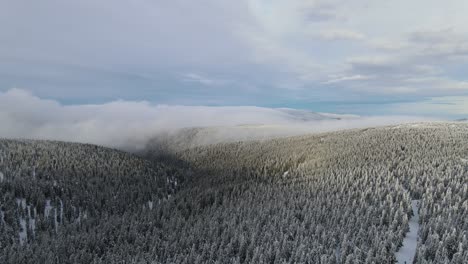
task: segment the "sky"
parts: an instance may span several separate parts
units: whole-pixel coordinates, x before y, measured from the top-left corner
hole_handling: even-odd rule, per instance
[[[74,1],[52,0],[33,1],[19,0],[0,0],[0,91],[4,97],[9,93],[25,93],[52,101],[62,106],[73,105],[78,106],[104,104],[115,102],[146,102],[152,105],[288,107],[321,112],[344,113],[363,115],[405,115],[432,116],[454,119],[468,116],[468,9],[468,0],[414,0],[410,1],[338,0],[136,0],[86,0]]]

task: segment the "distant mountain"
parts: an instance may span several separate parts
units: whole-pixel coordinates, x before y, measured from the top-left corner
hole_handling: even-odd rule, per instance
[[[172,152],[194,147],[215,144],[243,141],[262,140],[266,140],[276,138],[301,135],[316,132],[327,131],[326,127],[322,126],[322,122],[336,122],[347,119],[352,120],[356,120],[360,116],[352,115],[344,115],[310,112],[311,111],[282,108],[274,109],[276,118],[274,123],[250,123],[228,126],[190,127],[163,132],[156,135],[149,141],[146,150],[165,152]]]
[[[287,115],[286,119],[297,121],[301,121],[306,122],[311,121],[328,120],[332,119],[333,120],[339,120],[346,119],[359,118],[359,116],[355,115],[351,115],[347,114],[345,115],[326,113],[310,112],[312,111],[294,109],[286,108],[278,108],[280,109],[275,109]]]
[[[459,119],[455,120],[455,121],[460,122],[468,122],[468,118],[463,118]]]

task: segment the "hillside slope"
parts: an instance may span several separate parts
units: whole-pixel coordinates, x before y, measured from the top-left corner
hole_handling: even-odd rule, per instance
[[[123,152],[91,145],[46,141],[30,141],[0,140],[0,263],[89,263],[100,259],[108,261],[116,256],[127,260],[132,254],[139,254],[136,248],[141,247],[148,230],[135,224],[146,218],[149,224],[148,211],[155,210],[176,191],[178,183],[186,173],[180,169],[154,163]]]
[[[419,200],[419,236],[416,252],[416,263],[468,263],[468,123],[432,123],[352,130],[262,141],[243,142],[194,147],[176,153],[171,162],[162,163],[150,161],[154,156],[150,150],[146,160],[121,152],[89,145],[36,141],[0,141],[0,200],[2,208],[0,218],[0,263],[340,263],[393,263],[408,231],[415,200]]]
[[[311,112],[310,111],[284,108],[279,108],[275,109],[269,109],[269,114],[264,116],[259,117],[253,112],[241,114],[250,117],[241,119],[232,114],[225,116],[213,116],[212,119],[218,119],[225,120],[224,125],[212,125],[189,127],[181,127],[174,129],[162,130],[151,138],[147,144],[145,150],[152,152],[153,156],[157,156],[163,153],[171,153],[193,147],[215,144],[245,141],[265,140],[284,137],[301,135],[320,132],[330,131],[345,127],[362,127],[365,122],[358,116]],[[245,123],[239,122],[243,119]],[[230,121],[231,117],[235,120]]]
[[[172,250],[168,260],[177,262],[188,256],[192,260],[248,263],[394,263],[394,255],[401,245],[408,229],[408,221],[412,214],[411,200],[421,200],[419,215],[420,227],[420,237],[417,248],[416,263],[468,263],[468,125],[433,123],[346,131],[259,142],[247,142],[196,148],[179,153],[183,158],[205,173],[193,182],[191,188],[181,191],[174,202],[179,210],[172,213],[178,231],[169,236],[179,248]]]

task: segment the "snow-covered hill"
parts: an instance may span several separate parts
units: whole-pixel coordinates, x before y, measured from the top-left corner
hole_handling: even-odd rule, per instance
[[[411,123],[419,118],[397,116],[373,117],[362,117],[355,115],[342,115],[326,113],[320,113],[303,110],[280,108],[276,109],[268,109],[268,118],[262,119],[257,119],[261,116],[255,117],[258,113],[256,109],[249,118],[241,118],[236,120],[226,121],[226,125],[210,125],[202,127],[185,127],[162,130],[154,134],[147,144],[143,151],[159,152],[163,154],[170,153],[193,147],[224,143],[243,141],[265,140],[277,138],[295,136],[357,128],[362,128],[400,124]],[[244,120],[249,120],[252,122],[240,122]],[[227,120],[231,116],[226,116]]]
[[[0,263],[326,263],[391,263],[415,260],[419,263],[468,263],[468,242],[465,231],[468,226],[468,166],[468,124],[453,122],[449,123],[423,123],[339,131],[259,141],[250,141],[193,146],[156,162],[153,155],[139,157],[126,153],[96,146],[58,142],[0,140]],[[215,135],[208,129],[188,129],[184,138],[192,139]],[[258,129],[258,125],[244,125],[242,129]]]

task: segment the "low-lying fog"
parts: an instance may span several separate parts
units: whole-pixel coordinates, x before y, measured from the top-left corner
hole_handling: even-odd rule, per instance
[[[149,140],[161,136],[166,139],[173,135],[186,135],[187,128],[206,128],[192,130],[190,139],[178,139],[178,144],[197,145],[232,141],[268,138],[338,130],[343,129],[368,127],[424,121],[431,121],[427,118],[408,116],[376,116],[362,117],[351,115],[337,115],[289,109],[277,109],[247,106],[231,107],[183,106],[154,105],[145,101],[138,102],[121,100],[97,105],[63,105],[56,101],[40,98],[20,89],[12,89],[4,93],[0,92],[0,137],[9,138],[48,139],[96,144],[128,150],[142,150]]]

